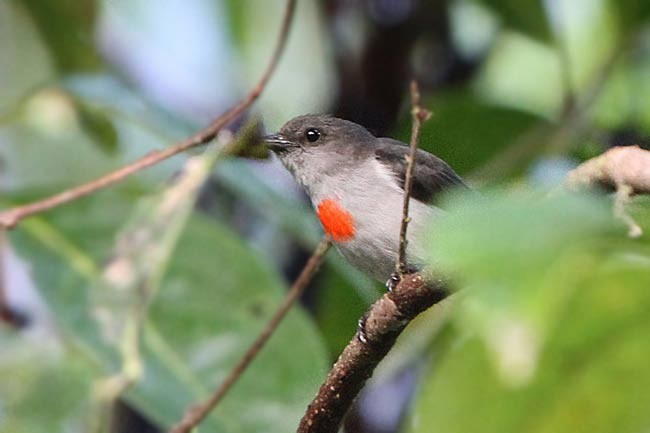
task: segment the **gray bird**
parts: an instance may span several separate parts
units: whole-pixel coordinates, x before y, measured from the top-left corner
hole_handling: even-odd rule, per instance
[[[394,139],[376,137],[363,127],[350,121],[323,115],[303,115],[288,121],[277,134],[266,136],[265,142],[306,191],[326,233],[330,235],[336,247],[349,262],[367,275],[380,281],[386,281],[394,272],[398,253],[406,168],[407,145]],[[407,260],[409,269],[418,270],[425,261],[423,234],[429,222],[442,212],[434,203],[438,194],[451,188],[465,186],[462,180],[446,162],[420,148],[416,155],[409,213],[411,220],[408,229]]]

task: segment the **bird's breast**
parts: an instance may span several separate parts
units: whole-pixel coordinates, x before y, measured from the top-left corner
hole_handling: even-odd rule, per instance
[[[399,236],[402,217],[403,191],[391,173],[384,167],[373,160],[369,160],[361,167],[330,177],[311,191],[310,195],[316,212],[325,232],[330,235],[340,252],[356,267],[367,274],[379,280],[386,280],[394,268],[399,244]],[[407,253],[412,264],[422,262],[423,231],[429,221],[435,214],[436,210],[412,198],[410,206],[409,244]]]
[[[326,198],[317,204],[317,215],[326,233],[336,242],[346,242],[352,240],[356,234],[355,220],[352,214],[344,208],[340,201],[334,198]]]

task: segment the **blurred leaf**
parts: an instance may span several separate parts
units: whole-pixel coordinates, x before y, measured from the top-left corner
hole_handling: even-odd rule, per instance
[[[533,126],[544,121],[537,117],[520,111],[487,104],[464,93],[448,93],[440,96],[426,99],[423,105],[433,111],[433,115],[422,127],[419,147],[435,154],[450,164],[458,173],[466,173],[478,167],[492,157],[508,147],[522,134]],[[397,136],[404,142],[410,142],[411,117],[402,119]]]
[[[47,87],[34,92],[26,98],[8,123],[0,126],[0,187],[5,193],[24,194],[30,191],[53,192],[90,180],[143,156],[147,152],[168,146],[187,132],[176,122],[153,109],[130,91],[109,76],[97,75],[65,80],[60,87]],[[129,184],[149,188],[155,186],[178,169],[179,163],[176,158],[161,163],[142,172],[128,180]],[[116,146],[118,137],[122,145]]]
[[[614,68],[609,75],[607,81],[604,85],[600,96],[589,111],[589,115],[597,126],[611,133],[623,131],[633,132],[635,130],[641,136],[638,144],[642,144],[643,135],[647,137],[650,133],[650,104],[645,103],[650,97],[650,56],[650,45],[627,57]]]
[[[485,348],[478,338],[463,338],[461,343],[447,351],[424,387],[415,413],[419,423],[410,430],[416,432],[519,432],[618,432],[645,432],[650,424],[650,416],[647,409],[650,404],[650,364],[646,361],[650,348],[647,337],[650,327],[648,312],[650,307],[648,265],[640,262],[616,271],[595,272],[584,279],[564,310],[543,352],[534,378],[524,386],[514,388],[508,385],[494,369]],[[515,345],[510,349],[515,352],[521,349]],[[457,332],[455,342],[463,336]]]
[[[59,344],[52,336],[31,338],[28,334],[20,333],[10,334],[0,331],[0,344],[3,350],[0,354],[0,433],[45,433],[55,431],[77,431],[81,433],[84,420],[84,411],[88,409],[87,398],[94,376],[85,361],[72,356],[63,356]]]
[[[558,54],[551,46],[512,32],[505,32],[500,34],[483,64],[475,83],[477,92],[483,100],[496,105],[535,114],[545,118],[555,118],[561,106],[563,93],[561,69]],[[524,64],[526,73],[521,72]]]
[[[154,135],[159,146],[168,145],[194,132],[194,127],[182,119],[169,113],[145,98],[124,83],[116,76],[106,73],[93,73],[91,74],[76,74],[65,78],[62,82],[62,87],[77,100],[90,105],[94,108],[107,114],[115,124],[122,125],[131,124],[149,132],[150,135]],[[137,151],[142,151],[141,146],[137,140],[133,140],[131,146],[135,147]]]
[[[547,271],[547,267],[557,259],[561,248],[567,248],[594,236],[612,230],[614,222],[606,203],[593,198],[576,195],[548,198],[543,190],[535,193],[503,193],[487,192],[482,197],[472,194],[455,196],[446,204],[453,212],[453,216],[437,220],[429,242],[436,247],[432,251],[432,259],[435,264],[444,266],[444,270],[456,272],[468,279],[500,278],[511,284],[517,284],[520,278],[536,278]],[[505,260],[518,271],[513,277],[501,274],[498,265]],[[473,232],[471,236],[464,234],[469,227]],[[477,244],[485,247],[476,248]]]
[[[155,195],[140,202],[132,216],[118,235],[110,260],[104,267],[99,280],[90,291],[92,315],[100,323],[102,334],[109,344],[120,348],[122,368],[103,382],[105,386],[113,384],[109,398],[115,398],[132,383],[141,380],[140,339],[148,305],[156,293],[178,239],[193,209],[200,191],[210,174],[214,163],[234,146],[232,142],[219,142],[210,144],[202,155],[189,159],[172,185]]]
[[[13,121],[0,129],[0,158],[4,163],[0,171],[0,186],[5,192],[18,193],[38,190],[43,193],[57,191],[88,180],[117,167],[121,161],[120,155],[108,155],[97,147],[81,127],[77,105],[70,95],[58,88],[45,88],[35,93],[25,100]]]
[[[50,60],[47,49],[43,44],[32,22],[21,6],[21,1],[1,1],[0,7],[0,124],[5,123],[15,110],[15,106],[36,88],[54,77],[55,72]]]
[[[170,262],[159,294],[152,308],[152,323],[147,326],[143,343],[144,379],[125,397],[160,425],[168,425],[179,420],[182,413],[190,404],[202,398],[220,381],[266,322],[285,291],[279,277],[241,240],[215,222],[194,216],[188,225]],[[112,237],[128,211],[130,201],[124,191],[104,192],[49,213],[46,219],[29,219],[12,236],[12,240],[23,258],[31,263],[36,281],[65,334],[73,337],[76,344],[107,373],[119,369],[118,349],[107,343],[92,317],[87,288],[98,278],[98,264],[104,261],[113,242]],[[294,428],[325,370],[325,351],[313,326],[303,313],[293,312],[220,409],[204,425],[211,431],[250,431],[279,432]],[[243,412],[251,414],[242,419]]]
[[[440,271],[458,276],[459,282],[471,295],[459,308],[458,317],[470,330],[479,334],[493,354],[496,368],[504,374],[504,380],[515,382],[526,381],[534,372],[539,353],[566,301],[575,291],[576,280],[580,274],[570,273],[571,265],[581,269],[590,267],[591,259],[582,251],[603,248],[591,240],[604,238],[613,233],[614,222],[609,208],[603,203],[580,196],[565,196],[549,199],[540,194],[521,194],[510,197],[493,194],[479,199],[475,197],[448,204],[454,217],[438,220],[430,244],[436,246],[431,260]],[[511,339],[516,342],[523,341],[519,358],[510,359],[507,347]],[[504,272],[503,263],[508,263],[509,272]],[[554,278],[554,283],[548,288],[547,281]]]
[[[492,194],[485,201],[477,202],[475,198],[455,201],[455,210],[436,224],[434,237],[436,270],[452,273],[463,288],[452,314],[455,325],[454,343],[446,345],[424,387],[414,413],[410,432],[430,432],[643,432],[650,426],[650,365],[647,361],[650,345],[647,335],[650,330],[650,242],[629,241],[613,224],[610,208],[594,199],[570,196],[541,199],[538,195],[510,197]]]
[[[211,389],[221,382],[235,362],[264,326],[285,293],[285,286],[275,272],[256,254],[229,230],[198,216],[190,222],[174,256],[158,296],[152,307],[152,319],[166,338],[206,386]],[[325,372],[327,357],[321,340],[313,324],[297,307],[284,321],[272,339],[215,413],[215,417],[235,431],[260,432],[285,432],[294,429],[308,402],[317,388]]]
[[[100,111],[82,102],[76,105],[81,126],[100,146],[107,154],[115,154],[118,149],[118,135],[116,130],[108,116]]]
[[[276,130],[289,119],[300,114],[325,111],[334,97],[335,73],[334,60],[328,49],[329,37],[322,15],[322,9],[317,2],[306,2],[296,9],[290,37],[278,68],[264,92],[264,96],[257,105],[269,130]],[[276,42],[276,35],[279,31],[285,4],[284,0],[269,0],[262,2],[255,0],[230,0],[228,6],[232,22],[231,27],[243,66],[245,82],[252,86],[259,74],[264,69]],[[309,53],[309,61],[305,61],[305,53]]]
[[[314,314],[320,330],[331,354],[337,356],[354,336],[356,332],[356,325],[358,320],[364,313],[370,303],[380,296],[380,292],[376,290],[374,298],[365,297],[357,286],[334,270],[332,264],[328,263],[323,270],[322,277],[318,282],[318,289],[314,305]],[[339,254],[335,252],[330,254]]]
[[[503,21],[505,26],[533,37],[543,40],[548,40],[552,38],[544,5],[542,0],[478,0],[482,3],[494,10]]]
[[[262,140],[262,123],[257,119],[253,119],[246,123],[238,132],[238,137],[239,145],[237,151],[234,155],[242,158],[259,159],[261,160],[270,158],[271,154],[269,149]]]
[[[246,10],[247,12],[248,5],[246,1],[238,0],[228,0],[224,2],[227,8],[229,18],[228,21],[232,38],[237,45],[243,44],[245,40],[247,20],[246,19],[247,15]]]
[[[85,71],[97,69],[101,64],[101,60],[94,46],[94,27],[96,12],[96,2],[92,0],[65,0],[49,1],[27,0],[19,2],[29,12],[40,32],[44,43],[48,45],[53,55],[57,67],[60,72]]]
[[[612,7],[617,13],[620,20],[620,24],[621,30],[625,33],[630,34],[638,31],[639,27],[645,26],[647,27],[650,23],[650,2],[643,0],[609,0]]]

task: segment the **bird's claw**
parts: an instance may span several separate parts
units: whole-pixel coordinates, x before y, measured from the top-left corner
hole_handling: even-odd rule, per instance
[[[389,292],[392,292],[397,286],[400,283],[401,279],[401,275],[397,272],[393,272],[388,279],[385,284],[386,288]]]
[[[367,313],[366,313],[358,320],[357,333],[357,338],[361,343],[366,344],[368,343],[367,334],[366,336],[365,328],[367,317]]]

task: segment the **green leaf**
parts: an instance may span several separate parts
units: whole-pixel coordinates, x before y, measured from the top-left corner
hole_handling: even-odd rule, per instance
[[[647,312],[650,307],[648,263],[639,263],[614,270],[594,272],[582,281],[577,292],[571,296],[542,353],[534,377],[523,386],[511,387],[497,372],[483,343],[477,337],[467,338],[467,334],[457,331],[454,340],[460,343],[443,354],[425,384],[415,410],[414,418],[419,421],[409,429],[414,432],[520,432],[644,432],[650,423],[647,407],[650,403],[650,368],[646,358],[650,348],[647,337],[650,327]],[[609,261],[605,267],[620,266]],[[514,346],[510,349],[515,352],[522,348]]]
[[[542,0],[478,0],[482,3],[494,10],[501,19],[505,26],[533,37],[543,40],[547,40],[551,39],[551,33],[548,22],[544,5]]]
[[[650,25],[650,2],[643,0],[610,0],[609,2],[614,10],[619,19],[622,32],[626,34],[633,34],[642,27]]]
[[[317,297],[314,301],[314,313],[319,329],[329,348],[329,353],[335,355],[339,354],[355,334],[357,321],[364,313],[370,303],[379,297],[379,291],[373,292],[369,290],[361,291],[359,286],[355,284],[333,269],[331,261],[324,267],[322,277],[317,280],[319,287],[315,292]],[[331,255],[339,253],[332,251]]]
[[[45,433],[55,431],[80,431],[85,418],[84,413],[88,408],[86,399],[95,375],[83,361],[72,356],[62,356],[60,342],[52,335],[30,338],[24,333],[7,333],[4,327],[0,332],[0,343],[2,350],[0,357],[0,433]]]
[[[247,19],[246,21],[247,10],[249,6],[246,1],[236,0],[227,0],[224,4],[227,9],[228,15],[228,20],[231,36],[231,37],[236,45],[241,45],[245,42]]]
[[[171,262],[160,292],[152,306],[152,318],[162,335],[209,389],[216,387],[266,323],[285,293],[285,287],[276,273],[232,232],[204,218],[196,217],[190,222]],[[297,307],[284,321],[269,343],[214,414],[217,419],[239,431],[285,432],[294,429],[307,404],[324,376],[327,358],[322,342],[313,325],[303,312]]]
[[[43,89],[28,97],[21,105],[12,121],[0,129],[0,134],[3,144],[0,148],[0,156],[4,164],[2,175],[7,178],[1,184],[3,190],[16,194],[23,194],[28,191],[53,192],[87,181],[120,166],[123,158],[113,152],[109,154],[90,139],[102,133],[105,145],[114,147],[113,143],[116,137],[109,120],[83,103],[75,100],[64,90],[53,87]],[[84,126],[92,126],[92,129],[83,129]]]
[[[537,114],[540,118],[554,119],[561,108],[563,91],[561,70],[557,51],[551,46],[512,32],[503,32],[499,36],[483,64],[474,84],[477,92],[484,101],[488,101],[496,106],[510,107],[519,111]],[[522,73],[523,64],[526,72]]]
[[[590,267],[591,257],[583,251],[604,248],[594,241],[614,234],[614,224],[610,209],[603,203],[582,196],[563,196],[546,200],[542,194],[521,194],[508,197],[490,193],[486,198],[465,199],[448,205],[453,216],[437,222],[431,241],[435,247],[432,258],[435,268],[445,273],[457,276],[461,285],[466,288],[468,298],[459,309],[458,318],[468,329],[481,335],[494,357],[495,366],[504,374],[504,380],[525,381],[533,374],[539,353],[565,302],[575,291],[574,285],[581,274],[569,272],[574,265],[581,269]],[[522,346],[521,359],[511,359],[507,348],[510,340],[526,340],[526,347]],[[503,271],[506,262],[510,271]],[[553,285],[546,283],[555,278]]]
[[[144,378],[125,397],[162,427],[178,421],[188,405],[205,397],[223,378],[265,323],[285,292],[284,284],[274,271],[249,247],[228,229],[199,216],[194,216],[188,224],[170,261],[158,296],[153,305],[143,341]],[[26,221],[10,236],[22,257],[30,263],[37,283],[63,332],[88,356],[104,375],[117,371],[120,361],[118,348],[107,342],[94,319],[88,290],[99,277],[99,263],[104,263],[111,249],[114,234],[129,211],[132,198],[122,190],[104,192],[46,214],[47,220],[35,218]],[[294,428],[325,372],[326,353],[312,323],[302,312],[294,311],[219,409],[204,424],[209,431],[252,431],[279,432]],[[240,413],[250,413],[243,420]]]
[[[82,128],[94,139],[106,153],[113,155],[118,151],[118,134],[110,118],[104,113],[88,105],[78,101],[76,105],[77,111]]]
[[[204,154],[189,159],[171,185],[153,196],[141,199],[131,217],[117,235],[110,259],[103,269],[102,276],[92,294],[98,296],[96,308],[106,308],[106,313],[117,316],[117,322],[123,322],[127,311],[137,305],[136,309],[145,308],[156,292],[178,240],[192,212],[200,190],[209,176],[217,159],[224,156],[225,143],[209,145]],[[108,312],[109,306],[114,303],[115,310]]]
[[[155,295],[178,240],[193,209],[200,191],[218,158],[223,157],[232,146],[231,142],[219,142],[210,144],[202,155],[189,159],[172,185],[150,198],[141,200],[131,218],[118,235],[111,256],[91,290],[90,307],[94,318],[99,322],[102,336],[107,344],[119,348],[121,367],[102,383],[108,398],[115,399],[132,384],[139,382],[142,378],[142,365],[140,341],[149,303]]]
[[[59,0],[55,2],[31,0],[19,2],[30,14],[41,34],[43,42],[48,45],[53,56],[59,72],[84,71],[97,69],[102,63],[101,59],[94,47],[94,28],[96,13],[96,2],[92,0]]]
[[[519,272],[514,275],[515,279],[532,277],[536,278],[545,271],[547,266],[556,260],[561,248],[566,248],[599,234],[613,230],[614,224],[608,204],[590,197],[565,195],[549,199],[545,191],[504,193],[486,191],[481,197],[474,193],[452,196],[446,205],[451,211],[449,216],[437,220],[430,239],[433,262],[443,266],[446,271],[454,271],[468,279],[500,278],[513,284],[520,282],[501,274],[498,265],[506,261]],[[472,236],[465,234],[467,230],[472,230]],[[476,249],[476,244],[484,247]]]
[[[0,6],[0,52],[2,56],[0,60],[0,75],[2,79],[2,85],[0,85],[0,124],[4,123],[14,114],[16,105],[22,100],[45,82],[53,79],[55,71],[49,57],[47,49],[39,38],[38,32],[29,17],[24,11],[20,1],[1,1]]]
[[[451,273],[462,288],[452,312],[453,337],[438,347],[436,363],[430,371],[415,407],[408,431],[427,432],[642,432],[650,426],[650,364],[646,361],[649,352],[650,310],[650,246],[646,240],[640,242],[627,239],[619,224],[614,224],[608,202],[577,196],[546,198],[536,195],[510,196],[490,194],[484,202],[473,198],[455,201],[455,210],[436,224],[433,247],[436,270]]]
[[[541,121],[538,117],[516,110],[491,105],[465,94],[449,93],[425,99],[424,106],[433,111],[433,116],[422,125],[419,147],[433,153],[446,161],[458,172],[465,173],[475,169],[495,155],[507,148],[522,134]],[[404,142],[410,142],[411,117],[402,119],[397,136]]]
[[[333,100],[335,68],[333,58],[329,53],[327,30],[322,15],[322,10],[316,2],[306,2],[296,9],[291,34],[298,37],[291,37],[273,78],[265,89],[264,96],[257,105],[267,126],[272,130],[278,128],[289,119],[300,114],[319,111],[328,106],[328,102]],[[265,67],[276,40],[275,36],[279,31],[285,4],[284,0],[270,0],[263,2],[252,0],[229,0],[228,5],[230,16],[233,39],[238,47],[246,83],[253,85],[259,74]],[[305,53],[310,53],[310,62],[305,62],[304,57]]]

